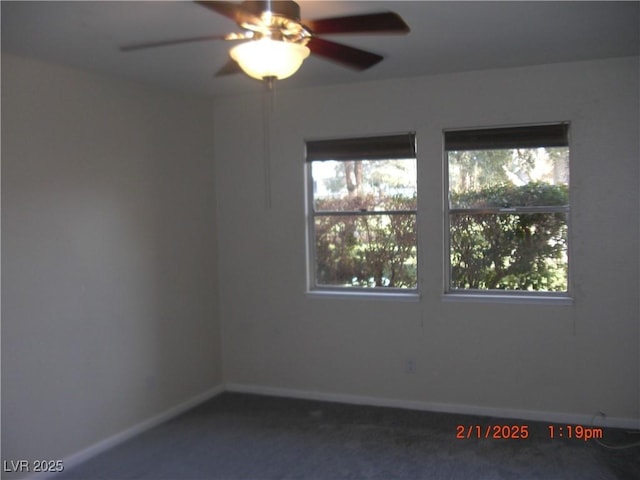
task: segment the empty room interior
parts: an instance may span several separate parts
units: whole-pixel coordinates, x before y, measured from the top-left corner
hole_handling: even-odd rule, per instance
[[[273,1],[255,2],[1,2],[2,305],[1,334],[2,478],[209,478],[213,479],[308,478],[638,478],[640,463],[640,2]],[[274,65],[266,46],[296,65]]]

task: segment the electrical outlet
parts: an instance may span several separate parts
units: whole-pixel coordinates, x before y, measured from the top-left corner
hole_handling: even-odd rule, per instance
[[[405,360],[405,373],[412,374],[416,373],[416,362],[414,358],[409,358]]]

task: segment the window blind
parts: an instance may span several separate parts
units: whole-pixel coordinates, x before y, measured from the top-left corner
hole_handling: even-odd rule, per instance
[[[517,127],[491,128],[451,131],[445,131],[445,150],[450,151],[503,149],[550,147],[557,147],[568,146],[568,123],[552,124]]]
[[[416,157],[416,133],[406,133],[402,134],[368,137],[311,141],[306,141],[306,161],[331,160],[343,161],[354,160],[406,159]]]

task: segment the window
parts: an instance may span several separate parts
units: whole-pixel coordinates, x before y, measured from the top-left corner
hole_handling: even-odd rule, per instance
[[[568,123],[520,127],[454,131],[446,131],[444,135],[448,181],[448,231],[447,280],[449,293],[478,293],[482,292],[519,293],[566,296],[568,289],[569,169]]]
[[[417,186],[415,133],[377,137],[313,141],[307,142],[306,158],[307,162],[309,214],[309,283],[312,290],[370,290],[390,292],[408,292],[417,290],[417,230],[416,226]]]

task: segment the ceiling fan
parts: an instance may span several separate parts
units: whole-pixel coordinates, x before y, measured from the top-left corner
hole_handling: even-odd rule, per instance
[[[397,13],[385,12],[310,20],[301,20],[299,4],[291,0],[272,0],[260,1],[249,0],[239,3],[224,1],[196,1],[195,3],[235,21],[242,32],[219,35],[211,35],[126,45],[121,47],[122,52],[200,41],[216,40],[245,41],[230,49],[231,60],[218,71],[217,76],[239,73],[243,71],[253,78],[269,80],[286,78],[296,72],[306,57],[311,53],[355,70],[365,70],[375,65],[383,59],[381,55],[324,39],[319,35],[338,34],[407,34],[410,29]]]

